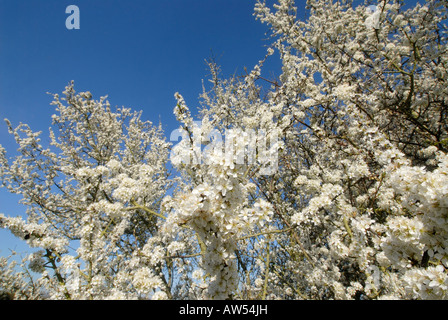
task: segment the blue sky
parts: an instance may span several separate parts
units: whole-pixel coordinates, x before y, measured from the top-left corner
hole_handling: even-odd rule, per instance
[[[47,135],[54,109],[50,104],[52,98],[46,92],[61,93],[70,81],[74,79],[76,91],[91,91],[95,98],[108,94],[111,105],[124,106],[143,111],[143,118],[157,123],[161,120],[167,135],[177,126],[173,113],[175,103],[174,92],[181,92],[192,111],[196,110],[199,95],[202,91],[202,79],[207,79],[208,71],[204,60],[211,57],[213,52],[222,68],[224,76],[243,72],[244,67],[251,69],[265,54],[267,26],[254,19],[253,14],[254,0],[165,0],[161,1],[145,0],[0,0],[0,142],[11,156],[17,148],[2,119],[8,118],[15,127],[20,121],[28,124],[36,131],[43,131],[42,138]],[[0,188],[0,213],[11,215],[24,214],[25,208],[16,203],[21,199]],[[0,256],[8,255],[11,249],[21,252],[28,248],[22,241],[14,238],[9,231],[0,228]],[[67,5],[78,5],[80,12],[80,30],[68,30],[64,24],[68,16],[65,12]]]
[[[181,92],[192,111],[198,106],[198,97],[202,90],[202,79],[207,78],[208,72],[204,60],[211,57],[212,51],[222,68],[224,76],[243,73],[244,66],[250,69],[263,57],[270,42],[266,40],[267,26],[254,19],[253,14],[254,0],[69,0],[0,0],[0,142],[12,156],[16,147],[2,119],[8,118],[15,127],[20,122],[28,123],[34,131],[43,131],[43,137],[47,135],[54,109],[50,106],[51,96],[46,92],[61,93],[70,81],[74,79],[76,91],[91,91],[95,98],[108,94],[111,104],[143,111],[143,118],[155,122],[162,121],[167,136],[178,126],[173,114],[175,92]],[[25,208],[17,204],[20,198],[0,188],[0,214],[13,215],[24,214]],[[0,229],[0,256],[9,255],[9,248],[20,252],[27,250],[27,246],[10,235],[9,231]],[[80,12],[80,30],[68,30],[65,25],[67,5],[78,5]],[[297,0],[298,16],[303,19],[305,15],[305,1]],[[275,62],[267,67],[278,73],[279,66]]]

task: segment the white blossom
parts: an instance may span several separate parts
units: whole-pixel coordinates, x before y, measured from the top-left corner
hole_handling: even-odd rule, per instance
[[[56,109],[47,141],[25,124],[14,127],[7,119],[6,126],[18,145],[18,155],[11,159],[0,145],[0,182],[6,190],[20,196],[27,210],[23,217],[0,214],[0,225],[37,250],[22,262],[23,271],[16,271],[16,264],[0,259],[0,284],[15,299],[441,299],[447,299],[448,238],[447,69],[447,6],[438,0],[405,8],[401,2],[380,2],[373,11],[346,1],[307,1],[308,19],[300,21],[293,0],[280,0],[272,6],[257,0],[254,16],[270,27],[271,42],[264,57],[242,76],[222,79],[218,65],[209,61],[211,86],[204,86],[197,115],[192,112],[179,92],[173,112],[180,125],[169,137],[174,146],[167,143],[162,128],[142,119],[143,114],[123,107],[112,110],[106,97],[95,100],[90,92],[76,93],[71,82],[61,96],[53,95]],[[275,57],[280,56],[281,70],[275,80],[264,74],[265,61]],[[27,271],[38,272],[35,280],[28,277]]]

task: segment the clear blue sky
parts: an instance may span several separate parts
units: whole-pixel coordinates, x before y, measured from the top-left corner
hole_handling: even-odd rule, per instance
[[[76,91],[91,91],[95,98],[108,94],[111,105],[130,107],[136,110],[143,110],[143,118],[157,123],[161,120],[168,135],[177,125],[173,113],[175,103],[174,94],[177,90],[183,95],[193,112],[198,105],[198,97],[202,90],[202,80],[209,74],[204,60],[214,54],[225,75],[243,72],[244,67],[251,69],[265,54],[267,26],[254,19],[253,14],[254,0],[165,0],[161,1],[145,0],[0,0],[0,142],[13,156],[16,146],[3,121],[7,117],[15,126],[22,122],[27,123],[36,131],[43,131],[43,138],[47,135],[54,109],[49,105],[52,99],[46,92],[61,93],[69,82],[74,79]],[[13,215],[24,214],[25,208],[17,204],[19,197],[9,194],[0,187],[0,214]],[[23,241],[13,238],[8,230],[0,229],[0,256],[8,255],[11,248],[20,252],[28,250]],[[66,7],[72,4],[77,5],[80,11],[80,30],[68,30],[65,25],[66,18],[70,15],[65,13]]]
[[[175,104],[174,93],[178,91],[183,95],[193,112],[198,105],[198,97],[202,90],[202,80],[207,77],[208,71],[204,62],[213,52],[225,75],[242,73],[244,67],[251,69],[265,54],[267,26],[254,19],[253,14],[254,0],[64,0],[0,0],[0,142],[12,155],[16,147],[2,119],[7,118],[16,126],[21,122],[27,123],[36,131],[43,130],[43,138],[47,135],[54,109],[50,106],[51,98],[46,92],[61,93],[70,81],[74,79],[76,91],[91,91],[95,98],[108,94],[111,105],[130,107],[136,110],[143,110],[143,118],[155,122],[162,121],[167,135],[178,125],[172,112]],[[26,209],[17,204],[19,197],[7,193],[0,187],[0,213],[7,215],[23,215]],[[9,249],[25,251],[28,247],[10,235],[9,231],[0,229],[0,256],[9,255]],[[80,30],[68,30],[64,24],[69,15],[65,13],[66,7],[73,4],[80,8]],[[301,20],[305,17],[305,0],[296,0]],[[268,67],[278,71],[276,63]]]

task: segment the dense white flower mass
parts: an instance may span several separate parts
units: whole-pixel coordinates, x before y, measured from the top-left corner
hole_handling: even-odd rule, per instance
[[[255,18],[270,26],[272,42],[264,58],[243,76],[221,79],[219,67],[210,61],[211,87],[204,86],[199,114],[193,115],[182,95],[176,92],[174,112],[180,127],[171,133],[169,144],[160,127],[142,119],[143,115],[125,108],[112,109],[105,96],[96,101],[90,92],[76,93],[72,82],[61,96],[54,94],[56,110],[46,147],[40,133],[23,124],[15,128],[5,120],[19,147],[19,156],[11,159],[0,145],[0,182],[10,192],[20,195],[27,210],[26,218],[0,213],[0,225],[28,243],[36,251],[22,260],[22,272],[5,258],[0,259],[0,291],[15,299],[424,299],[448,299],[448,100],[447,1],[432,0],[405,10],[401,1],[382,1],[373,9],[347,1],[307,0],[308,20],[299,21],[293,0],[280,0],[271,7],[261,0],[255,4]],[[281,58],[281,74],[272,81],[262,74],[264,62],[277,56]]]

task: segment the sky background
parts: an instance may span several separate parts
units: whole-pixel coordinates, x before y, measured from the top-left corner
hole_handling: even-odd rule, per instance
[[[143,119],[163,124],[167,137],[178,125],[173,114],[175,104],[174,93],[179,92],[183,95],[191,111],[195,112],[198,105],[198,97],[202,90],[202,82],[209,74],[204,60],[214,55],[223,72],[223,77],[243,73],[245,66],[250,70],[266,53],[268,27],[255,19],[253,12],[255,0],[69,0],[0,0],[0,142],[11,157],[17,148],[2,119],[8,118],[15,128],[20,122],[29,124],[34,131],[43,131],[42,138],[47,136],[54,107],[49,105],[53,98],[46,92],[61,93],[70,81],[74,79],[76,91],[90,91],[96,99],[107,94],[112,106],[123,106],[137,110],[143,110]],[[25,214],[25,208],[17,204],[20,198],[0,188],[0,213],[12,216]],[[10,249],[20,252],[30,251],[22,240],[14,238],[8,230],[0,229],[0,256],[10,255]],[[71,4],[78,5],[80,12],[80,30],[68,30],[64,24],[68,16],[64,11]],[[305,1],[297,0],[298,18],[306,18]],[[271,62],[266,68],[279,75],[278,59]]]
[[[90,91],[96,99],[107,94],[112,106],[123,106],[137,110],[143,110],[143,119],[157,122],[162,121],[167,137],[178,125],[172,112],[175,105],[174,92],[181,92],[193,113],[197,109],[199,95],[202,91],[202,81],[210,74],[204,61],[214,55],[225,76],[243,73],[245,66],[250,70],[266,53],[268,27],[255,19],[253,12],[255,0],[134,0],[130,1],[120,0],[0,0],[0,143],[12,157],[17,147],[3,120],[7,117],[15,127],[21,122],[29,124],[34,131],[43,131],[42,138],[47,136],[54,108],[50,104],[53,98],[46,92],[61,93],[70,81],[74,79],[76,91]],[[10,249],[20,252],[30,252],[24,241],[14,238],[9,231],[0,228],[0,256],[10,255]],[[0,213],[12,216],[25,214],[25,208],[17,204],[20,198],[0,188]],[[68,30],[65,25],[68,16],[65,12],[67,5],[78,5],[80,12],[80,30]],[[276,69],[275,62],[270,68]]]

